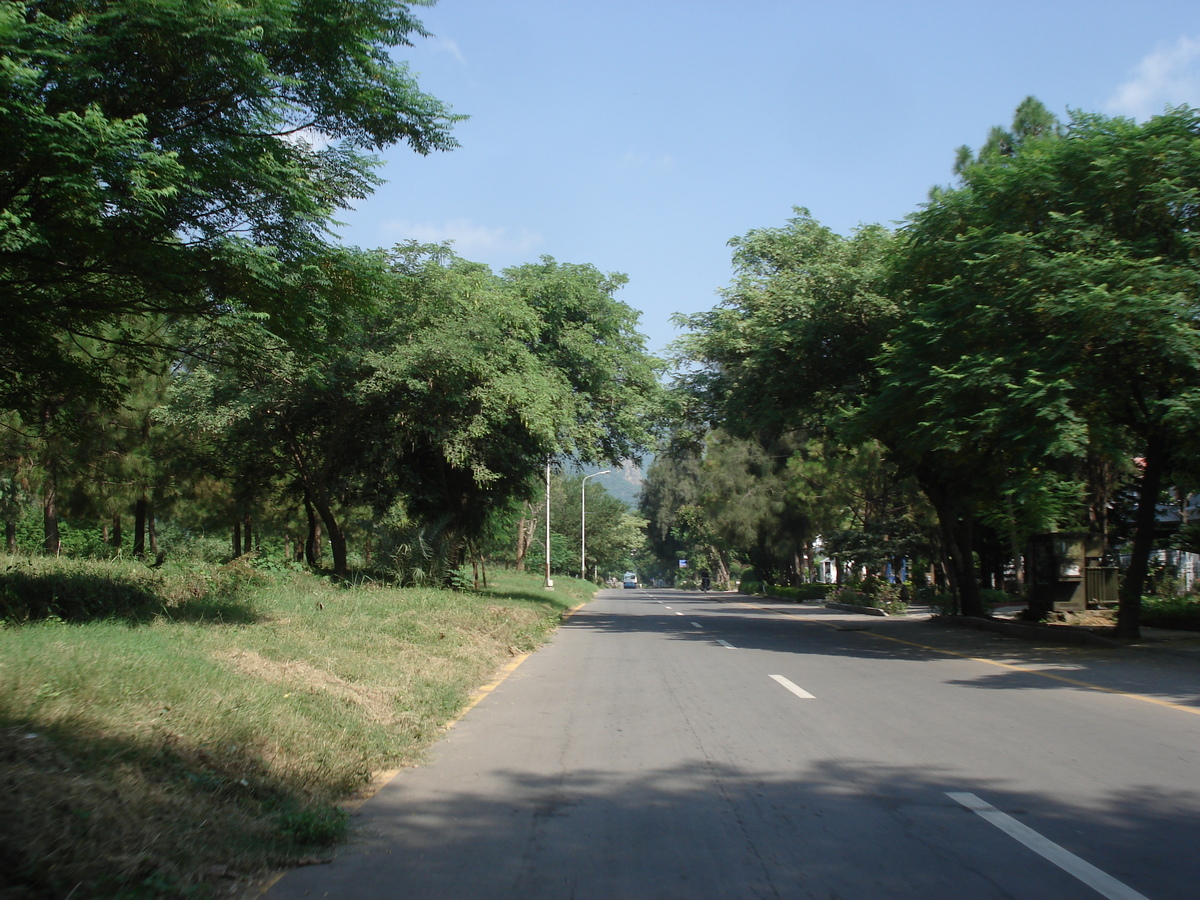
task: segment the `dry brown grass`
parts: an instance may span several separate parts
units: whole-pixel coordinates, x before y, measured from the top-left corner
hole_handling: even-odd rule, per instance
[[[192,587],[163,601],[164,614],[66,624],[56,620],[7,623],[0,636],[0,900],[228,896],[267,870],[325,856],[345,827],[336,803],[368,785],[374,773],[417,762],[441,729],[510,656],[536,646],[585,588],[543,593],[533,577],[481,595],[435,590],[349,589],[304,576],[273,583],[240,575],[232,591],[228,572],[210,578],[191,572],[181,582]],[[191,588],[207,581],[220,587],[219,603]],[[105,570],[106,591],[120,592],[121,573]],[[171,573],[155,575],[170,585]]]

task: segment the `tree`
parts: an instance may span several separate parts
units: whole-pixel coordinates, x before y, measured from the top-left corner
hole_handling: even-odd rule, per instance
[[[959,492],[966,483],[999,485],[1043,468],[1047,460],[1102,454],[1119,466],[1122,456],[1142,459],[1138,507],[1130,563],[1122,583],[1118,632],[1135,637],[1160,488],[1173,460],[1200,428],[1200,345],[1195,288],[1200,250],[1200,112],[1179,108],[1142,124],[1076,112],[1064,134],[1029,140],[999,165],[985,160],[963,167],[961,186],[941,193],[908,221],[899,283],[911,293],[910,314],[880,359],[884,383],[867,416],[873,424],[938,468],[946,492]]]
[[[324,233],[335,210],[368,193],[374,184],[372,151],[403,140],[419,153],[455,146],[448,132],[457,117],[424,92],[389,51],[425,33],[407,3],[390,0],[291,0],[215,5],[205,0],[127,0],[117,3],[23,1],[0,4],[0,127],[8,137],[0,148],[0,282],[5,298],[5,325],[0,338],[0,406],[35,408],[41,395],[113,389],[108,363],[113,356],[133,356],[162,338],[127,329],[129,316],[220,316],[241,308],[269,317],[272,330],[297,336],[311,323],[308,262],[323,253]],[[101,339],[101,352],[82,353],[80,342]]]
[[[782,477],[783,463],[814,437],[831,446],[862,441],[841,435],[844,418],[871,392],[877,374],[873,361],[901,311],[901,305],[885,291],[893,237],[880,226],[863,226],[848,239],[819,224],[802,208],[783,228],[757,229],[733,241],[735,277],[715,310],[677,319],[692,331],[678,342],[682,373],[677,382],[678,405],[704,429],[713,425],[751,442],[779,463],[771,476],[745,474],[764,484]],[[781,579],[800,579],[817,523],[831,524],[821,502],[803,503],[804,491],[790,491],[781,482],[770,491],[778,500],[775,510],[760,515],[777,517],[776,525],[758,524],[754,540],[742,543],[742,553],[752,553],[763,575],[776,572]]]
[[[848,239],[821,225],[799,207],[785,228],[758,229],[733,240],[735,279],[722,293],[722,305],[711,311],[678,318],[678,323],[692,330],[679,341],[680,356],[701,366],[681,379],[681,385],[691,396],[699,415],[740,435],[761,433],[769,437],[800,430],[827,431],[840,412],[870,390],[875,372],[872,361],[899,315],[900,306],[886,291],[884,283],[893,239],[887,230],[877,225],[864,226]]]
[[[568,392],[557,435],[561,451],[579,462],[618,462],[638,456],[653,436],[661,419],[660,362],[646,351],[645,337],[637,331],[639,312],[614,297],[627,280],[625,274],[603,273],[590,264],[565,264],[545,256],[537,263],[506,269],[502,274],[506,290],[536,314],[539,323],[529,349],[560,375]]]
[[[318,340],[297,347],[271,346],[265,337],[255,358],[224,353],[225,363],[196,365],[182,378],[175,404],[177,417],[270,457],[277,471],[293,476],[330,541],[336,575],[346,575],[348,564],[342,510],[363,504],[380,513],[402,502],[405,522],[438,523],[452,569],[483,544],[491,513],[529,495],[532,477],[550,456],[569,450],[581,457],[635,448],[646,426],[632,411],[645,411],[656,390],[653,362],[624,331],[636,318],[601,286],[610,281],[589,267],[562,267],[588,271],[592,288],[559,295],[524,272],[519,288],[482,265],[460,259],[441,246],[409,244],[386,254],[361,253],[341,270],[335,293],[360,297]],[[579,355],[556,352],[567,344],[571,328],[546,326],[547,309],[569,317],[581,334],[603,334],[608,346]],[[560,268],[548,259],[543,264],[553,276]],[[617,353],[630,356],[619,362],[606,358]],[[532,292],[543,302],[527,302]]]

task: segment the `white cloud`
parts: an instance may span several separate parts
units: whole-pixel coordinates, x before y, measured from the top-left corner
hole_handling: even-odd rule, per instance
[[[406,220],[394,220],[384,223],[381,228],[385,241],[396,243],[406,240],[415,240],[427,243],[453,242],[455,252],[468,258],[479,255],[527,253],[544,243],[543,235],[523,228],[515,232],[503,227],[490,227],[477,224],[467,219],[455,219],[442,224],[410,222]]]
[[[433,41],[432,46],[436,49],[449,53],[459,64],[466,65],[465,57],[457,43],[454,40],[446,38],[438,38]]]
[[[323,150],[335,144],[336,140],[331,136],[314,128],[305,128],[281,136],[283,140],[293,144],[307,144],[314,150],[318,151]]]
[[[1144,119],[1161,112],[1168,106],[1186,105],[1200,105],[1200,39],[1182,36],[1174,44],[1162,45],[1138,64],[1131,79],[1119,87],[1105,106],[1110,113]]]

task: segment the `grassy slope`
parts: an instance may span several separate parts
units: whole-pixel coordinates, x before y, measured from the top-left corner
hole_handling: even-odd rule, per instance
[[[219,572],[200,581],[220,586],[220,594],[204,594],[192,571],[173,581],[168,572],[151,587],[168,600],[156,613],[68,623],[53,619],[8,626],[0,635],[0,897],[104,897],[201,896],[228,891],[238,880],[312,856],[341,835],[345,818],[332,804],[364,786],[374,772],[414,763],[479,686],[513,655],[536,646],[558,622],[563,609],[589,597],[592,587],[571,579],[558,580],[554,593],[542,591],[539,578],[502,573],[490,590],[476,594],[433,589],[341,588],[301,574],[258,583],[250,576],[232,588]],[[142,579],[142,572],[117,568],[102,572],[109,586]]]

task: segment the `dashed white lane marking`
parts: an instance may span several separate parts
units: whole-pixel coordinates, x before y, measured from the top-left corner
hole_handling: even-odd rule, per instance
[[[783,676],[775,674],[768,676],[777,682],[798,697],[805,699],[816,699],[813,695],[801,688]]]
[[[728,642],[722,639],[718,639],[717,642],[720,645],[728,649],[736,649],[736,647]]]
[[[668,609],[673,609],[673,607],[664,604],[665,608]]]
[[[683,616],[684,614],[683,612],[677,611],[674,613],[678,616]]]
[[[689,624],[693,627],[697,629],[703,629],[703,626],[699,623],[693,621]]]
[[[1145,896],[1066,850],[1010,816],[998,810],[972,793],[960,792],[946,792],[949,797],[975,813],[1033,851],[1075,877],[1110,900],[1148,900]]]

